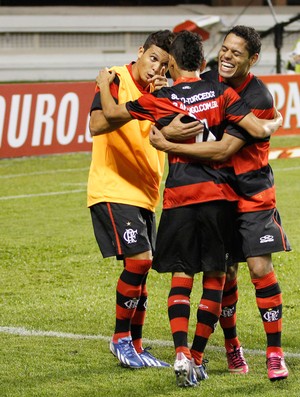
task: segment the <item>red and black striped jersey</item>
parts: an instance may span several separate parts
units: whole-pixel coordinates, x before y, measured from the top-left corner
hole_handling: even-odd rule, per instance
[[[269,138],[259,140],[252,137],[243,129],[235,125],[230,125],[226,128],[226,132],[245,141],[245,145],[236,153],[231,158],[230,163],[233,167],[235,176],[236,189],[239,195],[238,208],[238,212],[248,212],[264,210],[275,208],[276,204],[274,181],[273,171],[268,161],[269,149]],[[263,82],[252,74],[250,73],[244,83],[235,90],[244,100],[258,118],[271,119],[274,117],[274,112],[273,97]],[[211,71],[201,75],[203,79],[215,81],[221,81],[222,79],[217,73]]]
[[[223,83],[209,82],[196,78],[181,78],[176,81],[172,87],[165,87],[150,94],[144,95],[135,101],[128,102],[126,106],[133,118],[150,120],[161,126],[167,125],[179,113],[183,113],[204,122],[207,128],[203,136],[187,141],[186,144],[198,141],[219,139],[220,133],[228,122],[238,122],[251,111],[234,90]],[[198,162],[193,161],[183,156],[176,156],[169,154],[169,171],[164,192],[164,198],[163,205],[165,209],[192,204],[216,200],[226,200],[233,201],[237,200],[237,195],[224,177],[225,173]]]

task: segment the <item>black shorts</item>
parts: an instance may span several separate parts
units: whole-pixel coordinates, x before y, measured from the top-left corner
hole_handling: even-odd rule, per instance
[[[119,260],[147,251],[153,251],[156,237],[156,224],[155,213],[143,208],[124,204],[110,203],[99,203],[90,207],[90,209],[95,236],[102,254],[104,258],[115,256]]]
[[[232,264],[232,258],[231,249],[232,245],[235,205],[226,201],[214,201],[210,202],[163,210],[159,225],[152,268],[161,273],[166,272],[184,272],[191,275],[203,271],[221,271],[226,272],[228,266]]]
[[[281,224],[281,219],[277,209],[271,209],[271,210],[243,213],[238,213],[237,218],[237,230],[238,234],[235,240],[234,259],[237,262],[243,262],[249,257],[255,257],[282,251],[291,251],[291,246]]]

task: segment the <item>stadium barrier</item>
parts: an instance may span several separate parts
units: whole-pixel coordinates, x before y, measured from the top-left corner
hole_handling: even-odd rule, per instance
[[[0,84],[0,158],[7,158],[76,152],[87,152],[91,150],[92,141],[89,131],[89,110],[94,96],[95,82],[83,82],[32,83]],[[261,76],[273,95],[276,106],[283,116],[284,120],[283,127],[275,134],[280,135],[300,134],[300,73],[291,75],[277,75]],[[283,152],[282,156],[287,156]]]

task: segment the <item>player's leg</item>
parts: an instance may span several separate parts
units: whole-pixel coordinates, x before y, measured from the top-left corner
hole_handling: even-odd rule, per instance
[[[124,268],[118,280],[116,290],[116,318],[115,329],[110,346],[112,353],[118,358],[122,365],[135,368],[150,366],[149,362],[145,363],[141,354],[143,350],[141,347],[142,330],[145,314],[147,295],[145,283],[148,272],[152,264],[152,246],[155,234],[149,225],[150,223],[155,231],[155,215],[149,211],[137,207],[120,204],[110,203],[99,203],[92,207],[91,211],[96,238],[103,256],[106,257],[113,252],[118,259],[124,258]],[[143,309],[139,311],[134,328],[135,334],[135,338],[133,341],[131,329],[131,324],[137,310],[141,296],[144,302]],[[139,352],[136,351],[134,343],[136,339],[137,347],[140,347]],[[162,366],[162,363],[157,362],[156,365]],[[152,361],[151,366],[155,366]],[[152,218],[152,222],[148,221]]]
[[[225,346],[229,372],[236,374],[243,374],[248,373],[248,366],[245,360],[241,344],[237,335],[236,320],[236,308],[238,300],[238,292],[237,277],[238,265],[236,262],[233,266],[229,266],[227,270],[222,300],[222,310],[220,318],[220,324],[224,334]]]
[[[219,319],[221,312],[222,295],[225,282],[225,272],[204,272],[202,284],[203,286],[203,290],[197,312],[197,323],[191,351],[198,380],[204,380],[208,378],[205,369],[205,364],[203,359],[204,355],[204,351],[210,336],[214,331]]]
[[[246,256],[252,282],[255,288],[256,300],[263,324],[266,335],[267,343],[266,356],[267,360],[268,376],[271,381],[283,379],[288,376],[288,371],[285,365],[283,352],[281,344],[282,320],[282,294],[273,267],[271,255],[273,252],[286,251],[290,251],[291,249],[289,242],[281,225],[281,220],[278,212],[275,208],[274,210],[260,211],[253,213],[245,213],[240,215],[241,221],[241,228],[243,235],[243,251]]]
[[[270,381],[284,379],[289,375],[284,360],[284,356],[281,343],[282,325],[282,294],[272,264],[271,254],[270,254],[258,257],[251,257],[247,258],[247,261],[251,276],[251,280],[255,288],[256,301],[261,317],[266,335],[267,343],[266,355],[267,359],[268,374]]]
[[[143,277],[140,281],[140,294],[138,302],[136,309],[133,314],[131,321],[131,334],[133,341],[134,346],[137,352],[140,353],[143,351],[142,338],[142,333],[145,320],[146,316],[147,304],[148,300],[147,279],[149,270],[152,265],[152,254],[154,247],[156,236],[156,222],[155,217],[153,213],[144,209],[140,208],[138,214],[139,218],[142,223],[139,233],[143,233],[145,240],[148,241],[148,245],[151,249],[133,256],[128,253],[128,259],[135,259],[137,265],[141,264],[142,267],[144,260],[148,261],[150,267],[143,273]],[[126,258],[125,261],[126,264]]]
[[[174,366],[174,370],[176,375],[177,383],[178,387],[185,387],[196,386],[197,383],[191,360],[191,354],[188,345],[188,329],[190,313],[190,296],[193,285],[193,277],[183,273],[174,273],[172,279],[168,300],[168,313],[174,344],[176,355]]]
[[[113,354],[117,356],[119,360],[124,366],[135,367],[139,368],[145,366],[134,346],[131,333],[131,323],[137,308],[142,291],[142,285],[145,275],[149,270],[151,266],[151,260],[132,257],[133,258],[125,258],[124,263],[124,268],[118,280],[116,290],[116,319],[115,328],[110,347]]]
[[[129,268],[128,264],[133,263],[137,266],[137,269],[145,269],[141,278],[138,277],[136,271],[131,277],[127,278],[128,284],[129,290],[123,290],[127,295],[130,288],[132,291],[133,278],[135,284],[138,284],[137,294],[138,298],[137,304],[134,310],[130,314],[130,310],[127,311],[127,315],[130,319],[130,331],[133,345],[139,357],[142,361],[145,367],[170,367],[170,364],[158,359],[150,353],[150,347],[143,347],[142,338],[142,333],[145,320],[148,298],[148,294],[146,282],[149,270],[152,264],[152,259],[143,259],[144,256],[148,257],[151,252],[147,252],[138,255],[132,258],[125,258],[125,267],[124,271]],[[117,330],[117,322],[114,336],[115,337]],[[118,317],[118,303],[117,305],[117,319]],[[147,268],[143,268],[145,264]],[[125,286],[123,284],[120,289]],[[120,319],[116,321],[120,323]],[[125,316],[125,322],[127,320]]]
[[[196,219],[195,206],[187,206],[168,210],[164,210],[161,217],[158,232],[155,252],[153,262],[153,269],[161,273],[172,273],[171,287],[168,297],[168,313],[171,331],[174,343],[175,353],[174,371],[176,376],[176,382],[179,387],[192,387],[197,385],[197,381],[188,345],[188,331],[190,312],[190,296],[193,284],[193,275],[198,268],[200,259],[198,255],[197,236],[197,223]]]
[[[225,201],[216,201],[207,203],[199,204],[197,217],[198,223],[198,229],[197,233],[199,240],[198,244],[201,255],[201,269],[204,273],[202,282],[203,286],[203,291],[197,312],[197,325],[191,350],[199,380],[207,378],[207,376],[202,376],[204,371],[201,371],[203,363],[204,351],[210,336],[214,331],[219,319],[221,313],[223,290],[225,282],[225,273],[229,264],[232,265],[232,252],[231,254],[233,231],[233,206],[229,203]]]
[[[133,341],[134,346],[137,352],[139,353],[143,351],[142,336],[144,323],[145,323],[146,314],[148,299],[147,281],[148,273],[146,273],[143,278],[141,282],[141,288],[140,295],[136,309],[131,320],[131,334]]]

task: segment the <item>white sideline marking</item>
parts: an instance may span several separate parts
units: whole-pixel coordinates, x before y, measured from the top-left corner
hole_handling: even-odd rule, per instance
[[[80,334],[68,333],[53,331],[29,330],[25,328],[21,327],[7,327],[0,327],[0,333],[22,336],[49,337],[62,338],[78,340],[100,340],[108,342],[112,339],[110,337],[102,335],[88,335]],[[154,345],[166,347],[173,347],[173,341],[155,340],[144,339],[144,343],[150,343]],[[251,349],[244,349],[244,352],[254,355],[265,355],[265,351],[261,350]],[[294,358],[300,358],[300,353],[294,353],[284,352],[285,357]],[[225,348],[214,346],[207,346],[207,349],[217,351],[223,352]]]
[[[272,167],[273,171],[275,172],[286,171],[290,171],[299,170],[300,168],[299,166],[295,167],[291,167],[283,168],[278,168]]]
[[[67,172],[68,173],[86,171],[90,170],[89,169],[88,167],[83,167],[85,168],[65,169],[50,170],[44,171],[39,171],[27,173],[14,174],[10,174],[0,175],[0,179],[6,179],[22,177],[34,176],[37,175],[54,174]],[[276,171],[289,171],[298,170],[300,169],[299,165],[295,167],[281,168],[271,167]]]
[[[65,169],[51,170],[43,171],[39,171],[27,173],[14,174],[0,175],[0,179],[8,179],[18,177],[23,177],[39,175],[52,174],[54,174],[68,172],[86,171],[90,168],[85,167],[85,168]]]
[[[77,193],[86,192],[86,189],[78,189],[76,190],[61,191],[55,192],[51,192],[32,194],[21,195],[11,196],[4,196],[0,197],[0,200],[8,200],[13,199],[28,198],[46,196],[52,196],[57,195],[70,194]]]

